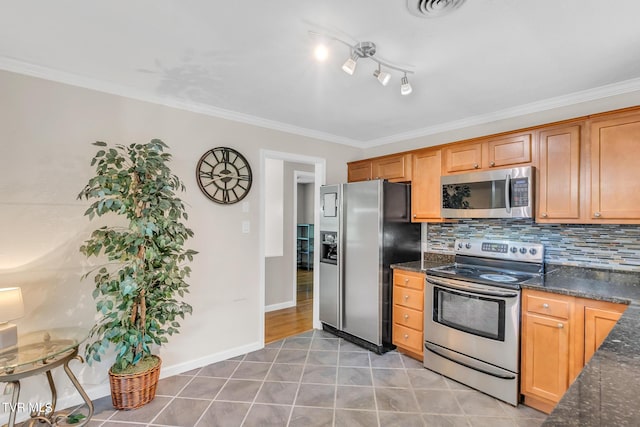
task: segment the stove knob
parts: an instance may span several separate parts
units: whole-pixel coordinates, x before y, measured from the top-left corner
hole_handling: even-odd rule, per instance
[[[470,243],[466,243],[465,247],[467,248],[465,249],[471,249],[471,245]]]
[[[537,254],[537,250],[535,248],[531,248],[530,247],[529,252],[531,255],[535,255]]]
[[[463,245],[462,243],[458,243],[458,249],[460,249],[464,246]]]
[[[515,254],[515,252],[516,254],[518,250],[517,247],[513,246],[515,247],[511,247],[510,250],[511,252]]]
[[[525,254],[527,253],[527,249],[523,247],[524,248],[520,248],[519,251],[521,254]]]

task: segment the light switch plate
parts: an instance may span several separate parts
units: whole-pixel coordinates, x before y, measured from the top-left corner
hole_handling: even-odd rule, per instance
[[[248,201],[244,201],[246,202],[242,202],[242,212],[244,213],[248,213],[250,208],[250,205]]]
[[[242,221],[242,233],[246,234],[250,232],[250,221]]]

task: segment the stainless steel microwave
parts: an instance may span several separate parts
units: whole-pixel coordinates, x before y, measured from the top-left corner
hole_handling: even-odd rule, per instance
[[[446,218],[532,218],[534,214],[534,167],[528,166],[518,168],[502,169],[446,176],[441,176],[441,217]]]

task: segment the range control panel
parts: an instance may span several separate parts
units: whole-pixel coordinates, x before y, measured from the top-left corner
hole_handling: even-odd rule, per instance
[[[454,250],[457,255],[476,256],[527,262],[542,263],[544,259],[544,248],[543,244],[496,240],[455,239]]]

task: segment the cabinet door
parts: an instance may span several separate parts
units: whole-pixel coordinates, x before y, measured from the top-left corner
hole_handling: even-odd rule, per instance
[[[580,198],[579,194],[580,184],[580,125],[539,132],[539,194],[537,222],[558,222],[548,220],[575,219],[580,218]]]
[[[584,363],[586,364],[613,328],[626,308],[624,305],[608,303],[610,304],[605,308],[585,306],[584,311],[584,331],[585,335],[584,350]]]
[[[590,218],[597,219],[640,220],[640,167],[638,167],[638,150],[640,146],[640,114],[635,114],[620,118],[592,122],[591,133],[591,207]]]
[[[370,180],[372,176],[372,161],[363,161],[361,162],[348,163],[348,182],[353,182]]]
[[[372,165],[372,177],[375,179],[385,179],[396,182],[411,181],[411,154],[406,155],[400,155],[387,157],[379,159],[373,160]]]
[[[569,330],[570,322],[566,320],[560,320],[549,317],[527,313],[523,313],[522,342],[522,379],[521,390],[523,394],[557,403],[569,386]]]
[[[442,164],[441,154],[441,150],[425,150],[414,153],[413,158],[413,175],[411,192],[412,212],[412,218],[414,222],[428,222],[429,220],[440,221],[440,180]]]
[[[527,163],[531,162],[531,134],[526,134],[503,137],[496,139],[492,139],[486,142],[488,149],[488,167],[498,167],[523,163]]]
[[[455,144],[443,149],[445,162],[445,171],[448,173],[464,171],[471,171],[481,168],[482,164],[482,143],[474,143],[472,144]]]

